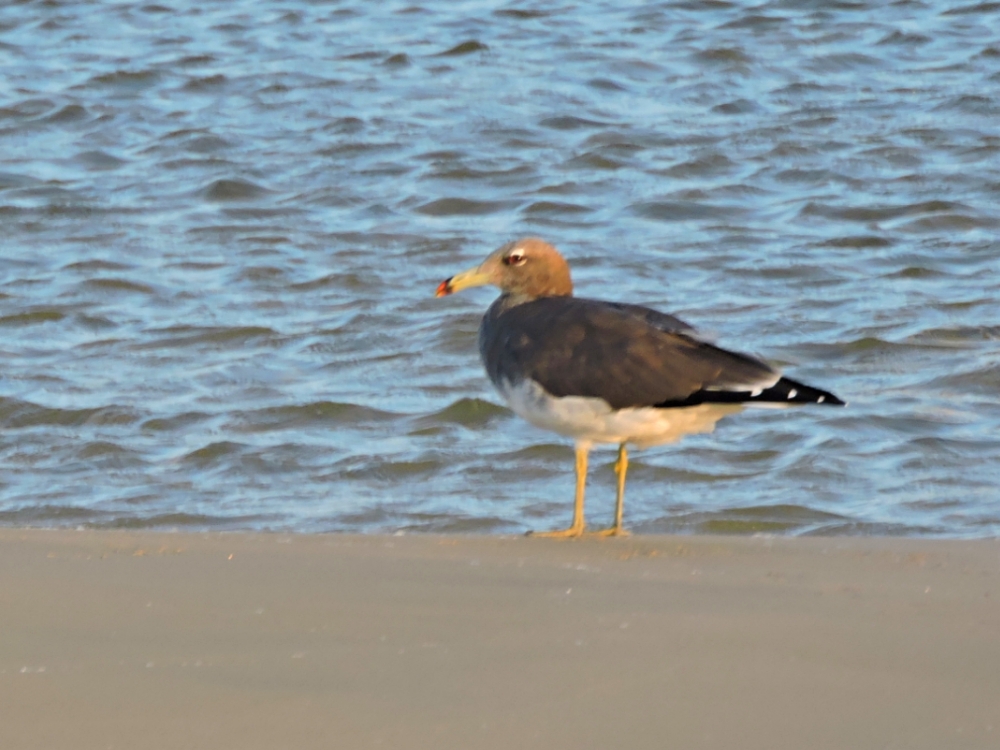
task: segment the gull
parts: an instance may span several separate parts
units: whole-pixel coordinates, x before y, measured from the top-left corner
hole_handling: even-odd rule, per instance
[[[450,277],[437,286],[437,298],[471,287],[494,284],[501,292],[482,318],[478,336],[480,356],[488,377],[512,411],[535,426],[572,438],[575,442],[576,490],[572,525],[559,531],[535,532],[538,537],[573,538],[585,535],[584,500],[589,451],[595,443],[618,444],[616,509],[613,525],[589,535],[618,536],[627,534],[622,523],[628,444],[640,448],[675,442],[687,434],[711,432],[719,419],[749,406],[782,406],[812,403],[838,407],[845,403],[832,393],[792,380],[756,357],[720,348],[700,337],[693,327],[670,315],[640,305],[574,297],[569,265],[553,246],[539,238],[526,238],[502,245],[477,266]]]

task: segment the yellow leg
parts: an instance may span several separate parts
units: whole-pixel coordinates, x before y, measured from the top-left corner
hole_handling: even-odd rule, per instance
[[[585,444],[577,444],[576,449],[576,489],[573,522],[569,528],[562,530],[547,532],[530,532],[531,536],[550,538],[574,538],[579,537],[583,534],[585,526],[584,515],[584,497],[588,463],[588,454],[590,446]]]
[[[625,443],[621,443],[619,447],[618,459],[615,464],[615,470],[617,477],[617,491],[615,517],[614,526],[594,533],[597,536],[628,536],[629,532],[625,531],[622,524],[623,514],[623,506],[625,482],[628,465],[628,457]]]

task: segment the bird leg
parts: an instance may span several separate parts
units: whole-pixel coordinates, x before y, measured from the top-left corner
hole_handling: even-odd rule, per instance
[[[625,481],[628,464],[628,457],[625,443],[620,443],[618,457],[614,467],[617,478],[617,491],[615,517],[615,521],[612,527],[591,533],[595,536],[628,536],[629,532],[625,531],[622,525]]]
[[[574,512],[572,525],[568,529],[546,532],[530,532],[531,536],[550,538],[576,538],[582,535],[585,527],[584,514],[584,497],[588,463],[588,453],[590,446],[578,444],[576,448],[576,488]]]
[[[617,477],[617,489],[616,502],[615,523],[612,529],[612,533],[616,535],[628,534],[623,529],[622,525],[623,519],[623,506],[626,475],[628,464],[628,456],[625,442],[619,445],[619,454],[618,459],[615,465],[615,470]]]

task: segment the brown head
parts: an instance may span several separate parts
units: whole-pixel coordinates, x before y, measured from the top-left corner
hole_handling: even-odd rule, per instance
[[[455,275],[441,283],[437,288],[436,297],[445,296],[469,287],[491,284],[499,287],[502,292],[524,300],[550,296],[572,296],[573,288],[568,264],[558,251],[551,245],[538,238],[527,238],[505,244],[489,255],[480,265]]]

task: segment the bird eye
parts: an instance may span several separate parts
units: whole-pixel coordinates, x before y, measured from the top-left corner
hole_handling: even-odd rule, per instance
[[[525,256],[519,252],[513,252],[507,256],[506,255],[505,261],[506,265],[513,266],[519,266],[524,264],[526,260]]]

